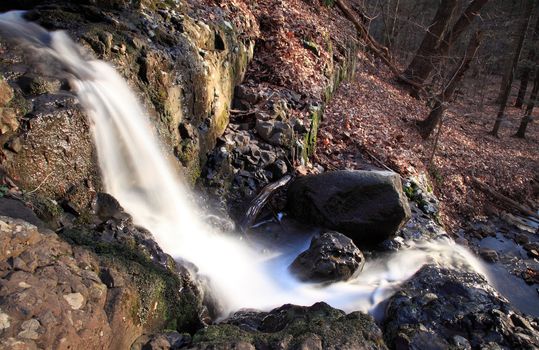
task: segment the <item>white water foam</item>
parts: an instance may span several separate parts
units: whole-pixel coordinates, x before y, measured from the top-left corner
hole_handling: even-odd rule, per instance
[[[69,75],[78,97],[92,123],[92,131],[106,191],[113,195],[132,216],[137,224],[150,230],[163,250],[174,257],[186,259],[196,264],[200,273],[209,277],[214,292],[222,304],[225,314],[241,308],[252,308],[266,310],[288,303],[308,306],[321,300],[348,312],[359,310],[372,313],[378,304],[393,294],[398,286],[408,279],[427,263],[437,263],[458,268],[470,267],[483,273],[482,265],[469,251],[447,239],[414,245],[395,253],[367,262],[362,273],[353,280],[324,286],[298,282],[288,271],[287,267],[299,252],[306,248],[308,241],[294,252],[268,251],[262,247],[256,247],[238,239],[218,233],[203,220],[204,216],[190,200],[189,191],[167,161],[148,116],[122,77],[108,64],[102,61],[84,59],[77,45],[62,32],[49,32],[38,26],[22,19],[20,13],[0,14],[0,29],[9,32],[38,54],[51,56],[58,60]]]

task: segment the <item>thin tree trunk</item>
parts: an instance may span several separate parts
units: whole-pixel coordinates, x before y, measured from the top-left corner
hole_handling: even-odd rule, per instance
[[[510,69],[507,74],[506,77],[502,83],[502,90],[499,99],[500,105],[495,123],[491,132],[492,136],[498,137],[499,130],[504,118],[504,114],[511,90],[515,71],[517,66],[529,23],[531,19],[532,11],[534,0],[528,0],[526,8],[526,19],[523,23],[519,31],[519,39],[514,54],[512,63]]]
[[[418,82],[422,84],[426,79],[432,70],[433,66],[431,58],[434,56],[436,48],[443,35],[456,8],[457,4],[457,0],[442,0],[442,1],[438,8],[434,18],[425,35],[412,61],[408,66],[403,75],[407,79]]]
[[[530,63],[535,61],[535,57],[536,53],[535,50],[535,46],[539,37],[539,16],[538,16],[532,38],[530,50],[528,54],[527,61],[523,69],[521,78],[520,82],[520,86],[515,105],[515,107],[520,108],[523,106],[524,100],[526,93],[527,87],[530,79],[529,79],[532,72],[530,65]]]
[[[442,40],[437,48],[438,52],[438,56],[442,57],[448,54],[450,48],[453,44],[480,14],[481,9],[491,0],[474,0],[467,7],[453,26],[452,29],[445,34]]]
[[[469,67],[479,48],[482,36],[482,34],[479,30],[472,38],[469,43],[466,51],[458,66],[455,69],[442,92],[437,96],[435,104],[428,117],[422,121],[418,123],[422,137],[424,138],[428,138],[434,130],[441,120],[446,108],[446,103],[450,100],[463,77]]]
[[[445,35],[437,41],[436,46],[427,53],[423,60],[428,64],[421,64],[424,62],[419,62],[416,64],[421,65],[413,78],[417,86],[423,86],[434,68],[439,61],[448,54],[450,48],[457,38],[458,39],[480,13],[480,10],[491,0],[475,0],[470,3],[450,30],[445,32]],[[418,92],[416,88],[412,87],[412,96],[418,97]],[[404,75],[410,74],[411,67],[415,60],[415,57],[414,60],[407,69]]]
[[[525,135],[528,124],[532,121],[532,114],[537,98],[539,91],[539,67],[537,67],[532,92],[524,115],[522,119],[518,130],[515,136],[521,138],[525,138]]]

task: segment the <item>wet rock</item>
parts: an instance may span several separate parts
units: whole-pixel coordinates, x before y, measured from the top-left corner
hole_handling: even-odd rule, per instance
[[[346,315],[343,311],[335,309],[324,303],[317,303],[309,307],[297,306],[288,304],[268,312],[241,311],[233,315],[230,320],[220,324],[210,326],[198,332],[193,338],[193,342],[189,349],[279,349],[285,350],[300,349],[387,349],[384,343],[381,332],[371,316],[357,312]]]
[[[118,219],[127,218],[126,214],[118,201],[112,196],[106,193],[98,192],[96,196],[94,207],[95,214],[102,220],[106,221],[110,219]]]
[[[539,284],[539,271],[532,268],[526,268],[522,273],[522,277],[527,284],[531,285],[535,284]]]
[[[286,163],[283,159],[278,159],[273,163],[272,168],[273,176],[276,180],[284,176],[288,172],[288,168]]]
[[[410,201],[414,202],[422,212],[430,216],[436,216],[439,212],[439,203],[437,199],[432,192],[432,190],[428,191],[427,188],[432,188],[428,184],[428,180],[424,176],[420,176],[416,178],[412,178],[406,181],[403,187],[404,193],[406,194]]]
[[[146,335],[142,336],[131,346],[131,350],[176,350],[181,348],[190,343],[191,337],[187,334],[181,334],[175,331],[170,331],[168,332],[155,334],[153,335]]]
[[[410,218],[411,214],[407,199],[403,194],[399,176],[395,173],[379,171],[335,171],[297,179],[290,187],[288,194],[288,208],[295,217],[305,222],[318,224],[343,233],[358,243],[366,243],[373,244],[378,243],[394,235],[401,226]]]
[[[495,262],[499,260],[499,258],[498,254],[495,250],[486,248],[481,248],[483,249],[480,249],[479,253],[482,258],[489,262]]]
[[[452,270],[434,266],[426,266],[413,276],[389,301],[386,311],[386,318],[383,325],[385,338],[389,345],[401,349],[447,349],[460,344],[465,348],[506,348],[535,349],[539,344],[539,327],[536,322],[518,314],[511,307],[487,282],[483,277],[474,272]],[[515,322],[510,315],[516,315],[523,318],[526,322]],[[428,297],[428,294],[435,294],[436,298]]]
[[[365,259],[362,253],[355,245],[351,239],[337,232],[328,232],[315,236],[312,240],[309,248],[298,256],[290,266],[290,270],[302,281],[319,282],[328,282],[345,281],[354,276],[362,270],[365,262]]]
[[[526,249],[529,255],[533,257],[539,257],[539,242],[531,242],[533,243],[528,243],[524,245],[524,249]]]
[[[520,244],[525,244],[529,243],[529,236],[527,234],[523,233],[517,233],[515,237],[515,242],[519,243]]]

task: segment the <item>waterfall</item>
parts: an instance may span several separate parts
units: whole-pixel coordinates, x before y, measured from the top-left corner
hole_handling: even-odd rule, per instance
[[[163,250],[174,257],[189,260],[198,266],[199,273],[209,277],[213,291],[222,304],[225,314],[241,308],[253,308],[266,310],[288,303],[308,306],[321,300],[348,312],[357,311],[373,312],[377,305],[393,294],[398,286],[429,262],[460,268],[470,267],[482,272],[481,263],[467,250],[448,239],[418,244],[410,244],[408,248],[367,262],[362,273],[356,279],[324,286],[298,282],[288,271],[288,266],[298,254],[309,245],[307,240],[292,251],[281,251],[251,244],[234,237],[217,232],[204,221],[204,215],[191,200],[189,190],[169,162],[165,152],[145,111],[126,82],[111,65],[99,60],[85,58],[80,49],[64,32],[49,32],[35,24],[25,21],[18,11],[0,15],[0,30],[14,38],[38,55],[47,55],[56,59],[68,76],[76,94],[90,121],[104,186],[107,192],[117,198],[126,211],[133,216],[135,223],[150,230]]]

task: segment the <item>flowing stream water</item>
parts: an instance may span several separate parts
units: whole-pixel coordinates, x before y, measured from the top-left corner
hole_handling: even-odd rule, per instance
[[[91,121],[91,127],[105,189],[117,199],[137,224],[150,230],[163,250],[174,257],[189,260],[198,266],[199,273],[209,277],[213,293],[222,304],[223,315],[241,308],[253,308],[266,310],[288,303],[308,306],[321,300],[348,312],[357,311],[374,312],[376,306],[394,293],[399,284],[403,283],[427,263],[437,263],[461,269],[470,268],[482,273],[483,265],[471,252],[447,239],[409,245],[400,251],[367,262],[362,273],[356,279],[324,286],[299,282],[288,272],[288,267],[295,257],[308,246],[308,239],[293,249],[283,250],[221,234],[205,222],[203,213],[194,204],[188,189],[169,162],[145,111],[125,81],[112,66],[102,61],[84,58],[79,47],[63,31],[49,32],[37,25],[24,20],[20,12],[11,12],[0,15],[0,30],[37,55],[47,55],[56,59],[68,76],[80,103]]]

